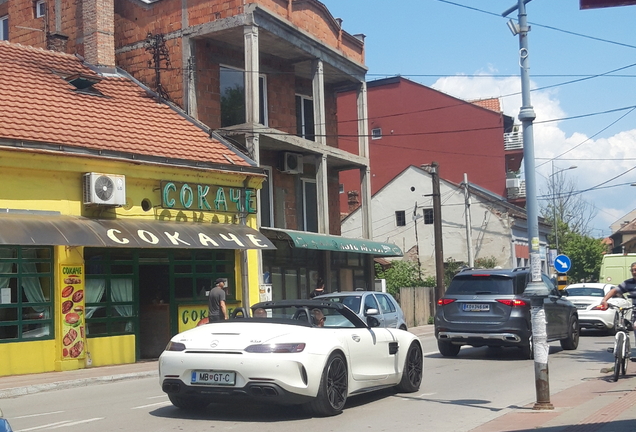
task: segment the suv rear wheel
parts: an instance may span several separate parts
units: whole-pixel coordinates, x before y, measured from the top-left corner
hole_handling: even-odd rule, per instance
[[[438,348],[441,354],[446,357],[455,357],[459,353],[461,346],[459,345],[455,345],[450,342],[444,341],[439,341],[438,339]]]
[[[570,319],[568,331],[568,337],[564,339],[560,340],[561,347],[565,350],[573,350],[577,349],[579,342],[579,325],[577,316],[572,316]]]

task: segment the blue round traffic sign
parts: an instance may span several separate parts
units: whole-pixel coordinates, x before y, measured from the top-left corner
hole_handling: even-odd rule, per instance
[[[571,261],[569,257],[565,255],[558,255],[555,259],[553,265],[556,271],[560,273],[567,273],[567,272],[571,267]]]

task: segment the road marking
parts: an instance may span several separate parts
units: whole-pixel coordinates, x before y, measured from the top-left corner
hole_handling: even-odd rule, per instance
[[[51,428],[52,429],[63,427],[72,426],[76,425],[95,421],[99,420],[103,420],[105,418],[93,418],[91,419],[81,420],[72,422],[68,422]]]
[[[63,413],[66,411],[56,411],[54,412],[43,413],[37,414],[27,415],[23,416],[13,417],[15,419],[28,418],[42,416],[54,414]]]
[[[168,397],[167,394],[165,394],[157,396],[149,397],[146,399],[151,399],[164,398]]]
[[[165,402],[160,402],[146,405],[134,407],[130,408],[133,409],[139,409],[151,407],[156,406],[166,405],[170,405],[172,403],[168,401],[163,401]]]
[[[68,423],[68,421],[64,421],[60,422],[57,422],[48,424],[26,429],[22,429],[18,431],[14,431],[17,432],[24,432],[41,429],[51,427],[57,427],[58,425],[62,425]]]

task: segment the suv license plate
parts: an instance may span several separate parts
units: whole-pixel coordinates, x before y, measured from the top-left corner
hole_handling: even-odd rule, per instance
[[[194,384],[216,385],[220,385],[235,386],[235,372],[223,371],[192,371],[191,378],[191,383]]]
[[[472,312],[486,312],[490,310],[490,305],[488,304],[478,304],[465,303],[462,307],[463,311]]]

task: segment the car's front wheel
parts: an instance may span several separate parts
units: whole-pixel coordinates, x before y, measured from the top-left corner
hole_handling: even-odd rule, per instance
[[[438,348],[441,354],[446,357],[453,357],[457,356],[460,350],[461,346],[459,345],[455,345],[450,342],[438,340]]]
[[[579,340],[579,335],[580,331],[579,326],[578,319],[576,316],[572,316],[569,321],[568,334],[567,338],[560,340],[561,347],[565,350],[574,350],[578,348]]]
[[[401,380],[397,387],[398,392],[410,393],[418,391],[422,380],[423,368],[423,354],[420,345],[416,342],[412,342],[407,353]]]
[[[186,410],[197,410],[205,408],[209,405],[209,401],[201,399],[168,394],[169,400],[175,407]]]
[[[346,363],[342,354],[334,353],[329,358],[323,371],[317,396],[313,401],[309,403],[309,409],[315,414],[321,416],[332,416],[341,412],[347,400],[348,388],[348,373]]]

